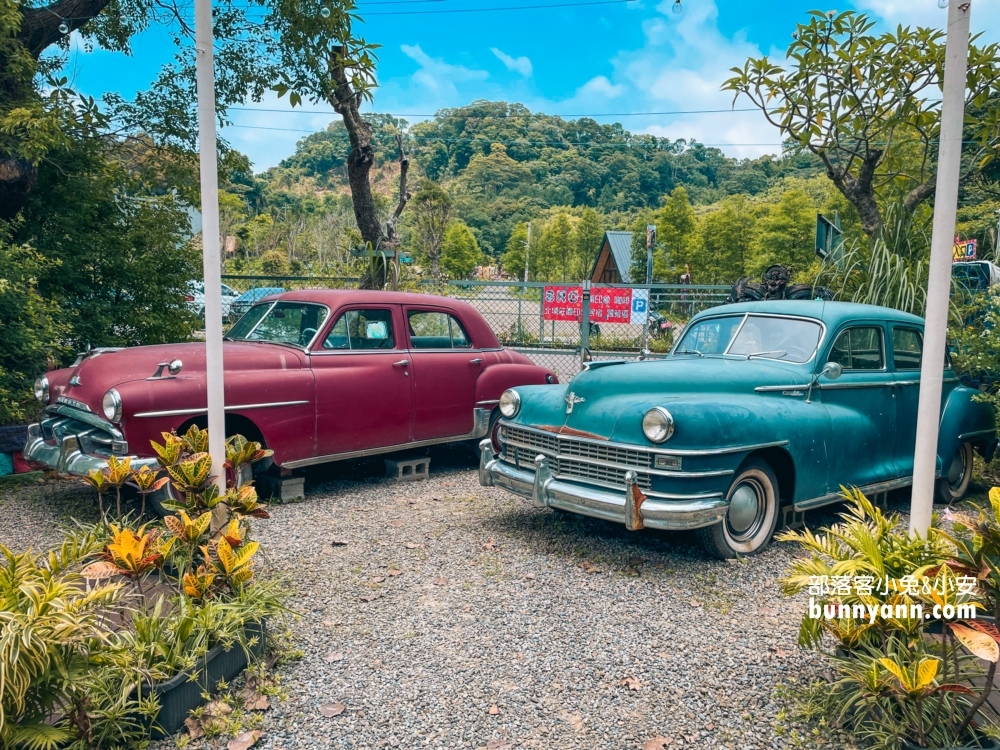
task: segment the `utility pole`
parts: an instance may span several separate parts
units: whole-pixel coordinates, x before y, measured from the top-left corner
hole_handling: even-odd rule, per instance
[[[529,266],[530,238],[531,240],[531,224],[530,220],[527,224],[527,239],[525,243],[525,258],[524,281],[526,283],[528,282]]]
[[[217,154],[215,87],[214,83],[213,24],[211,0],[195,0],[197,106],[198,110],[204,289],[205,307],[207,412],[210,454],[212,458],[212,474],[222,494],[226,491],[225,452],[225,425],[223,348]],[[221,522],[213,516],[213,526]]]
[[[971,3],[966,0],[949,0],[938,169],[936,186],[928,286],[914,462],[910,523],[910,533],[925,536],[931,523],[936,475],[938,435],[940,418],[956,218],[961,162]],[[945,471],[950,457],[945,457]]]
[[[656,229],[655,225],[648,225],[647,230],[646,248],[647,252],[646,273],[645,283],[648,285],[652,284],[653,272],[653,250],[656,240]]]

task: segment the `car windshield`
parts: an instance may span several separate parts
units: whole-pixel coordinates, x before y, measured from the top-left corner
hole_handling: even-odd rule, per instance
[[[263,341],[304,347],[308,345],[322,325],[327,315],[327,310],[324,306],[293,301],[284,300],[275,302],[267,302],[252,307],[230,330],[226,338],[230,340]]]
[[[700,355],[733,355],[748,358],[765,358],[797,363],[803,363],[811,359],[818,346],[822,333],[822,327],[818,322],[805,319],[776,316],[748,315],[730,315],[703,319],[687,327],[681,340],[673,351],[674,356]]]

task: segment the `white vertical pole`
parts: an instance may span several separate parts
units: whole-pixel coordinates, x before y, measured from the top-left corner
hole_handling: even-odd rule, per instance
[[[910,533],[926,535],[932,516],[945,355],[954,241],[961,159],[971,3],[966,0],[949,0],[939,156],[934,213],[918,413],[910,523]]]
[[[527,224],[527,239],[525,243],[525,258],[524,281],[526,283],[528,282],[529,268],[530,238],[531,240],[531,224],[530,220]]]
[[[203,258],[206,346],[206,372],[209,446],[212,459],[212,472],[221,491],[225,492],[225,429],[220,252],[215,92],[214,87],[213,28],[211,0],[195,0],[197,104],[198,108]]]

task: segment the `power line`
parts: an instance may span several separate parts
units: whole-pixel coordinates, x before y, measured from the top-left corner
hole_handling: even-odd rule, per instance
[[[435,113],[431,114],[378,112],[365,114],[383,114],[398,118],[413,117],[432,117],[442,119],[453,119],[494,118],[498,119],[544,117],[577,118],[686,115],[743,112],[756,112],[758,108],[729,108],[721,109],[632,112],[589,113],[550,114],[542,113],[530,113],[526,115],[512,114],[473,114],[467,115]],[[326,114],[325,111],[293,109],[242,107],[233,106],[227,108],[227,111],[239,111],[318,115]]]
[[[412,11],[378,11],[371,13],[365,13],[362,17],[392,15],[456,14],[461,13],[476,13],[515,10],[529,10],[607,5],[618,5],[631,2],[636,2],[640,0],[590,0],[582,2],[568,2],[552,4],[545,4],[514,6],[500,6],[484,8],[468,8]]]
[[[504,145],[549,145],[558,146],[635,147],[639,144],[618,141],[603,143],[588,141],[581,142],[565,141],[539,141],[518,139],[510,141],[490,141]],[[229,124],[224,127],[272,131],[306,133],[311,134],[323,131],[248,125]],[[436,142],[475,142],[483,140],[478,138],[460,137],[451,138],[445,137],[407,135],[406,137],[413,140]],[[783,143],[707,143],[695,142],[699,145],[713,147],[783,147]],[[636,134],[641,136],[646,134]]]

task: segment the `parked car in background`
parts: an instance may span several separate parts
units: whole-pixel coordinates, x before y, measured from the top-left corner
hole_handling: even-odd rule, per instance
[[[512,387],[557,382],[553,372],[500,345],[480,313],[465,302],[429,295],[385,292],[316,290],[288,292],[255,305],[228,331],[224,344],[226,431],[259,441],[274,451],[273,462],[285,469],[436,444],[495,437],[500,394]],[[81,476],[106,466],[109,455],[133,457],[133,467],[156,464],[149,442],[170,431],[184,432],[191,424],[207,425],[205,344],[195,342],[87,352],[68,368],[52,371],[36,382],[36,393],[45,406],[43,420],[29,426],[24,455],[62,473]]]
[[[229,321],[236,322],[255,304],[267,297],[284,293],[286,289],[278,287],[261,287],[248,290],[239,295],[232,303],[229,312]]]
[[[802,511],[839,501],[841,486],[855,486],[872,495],[909,485],[912,481],[923,328],[922,318],[886,308],[816,300],[738,303],[705,311],[692,318],[667,358],[631,363],[608,361],[592,362],[567,385],[518,387],[505,392],[500,401],[499,452],[491,442],[481,442],[480,481],[532,499],[534,503],[624,523],[628,528],[697,529],[705,549],[724,559],[759,552],[770,542],[783,505]],[[975,450],[990,461],[998,446],[992,406],[973,399],[978,391],[961,385],[949,364],[944,366],[944,384],[938,449],[936,499],[951,503],[967,493]]]
[[[191,281],[188,285],[188,293],[186,297],[186,301],[190,309],[199,317],[203,319],[205,306],[204,285],[203,281]],[[231,311],[231,305],[239,298],[240,293],[236,290],[223,283],[221,287],[221,304],[223,321],[230,319]]]

